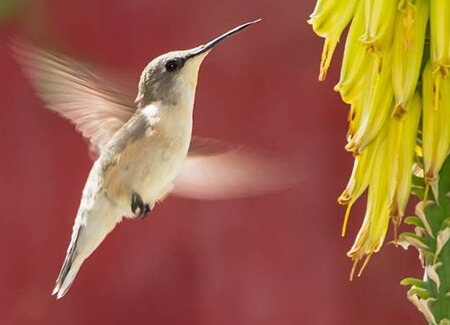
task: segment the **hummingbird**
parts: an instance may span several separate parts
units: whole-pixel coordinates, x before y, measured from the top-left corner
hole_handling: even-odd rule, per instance
[[[75,220],[67,253],[52,293],[59,299],[67,293],[83,263],[123,218],[144,219],[169,193],[193,198],[208,199],[235,197],[262,193],[289,187],[294,179],[286,171],[285,166],[270,162],[259,154],[228,145],[216,140],[192,136],[193,109],[199,69],[203,61],[216,44],[261,20],[256,20],[239,26],[204,44],[188,50],[175,51],[164,54],[152,60],[145,68],[140,77],[137,96],[133,103],[129,96],[119,91],[78,62],[66,56],[34,47],[20,42],[13,46],[17,58],[34,85],[38,94],[51,109],[74,123],[77,129],[91,143],[91,151],[96,159],[89,173]]]

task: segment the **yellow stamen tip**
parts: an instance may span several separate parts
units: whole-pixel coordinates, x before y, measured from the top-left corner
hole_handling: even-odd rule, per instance
[[[402,217],[398,215],[398,212],[395,212],[395,215],[391,217],[394,229],[394,238],[393,242],[396,247],[398,246],[398,229],[401,223],[401,221]]]
[[[359,260],[355,259],[351,270],[349,280],[352,281],[353,281],[354,274],[356,270]]]
[[[348,205],[345,213],[344,218],[341,235],[343,237],[345,237],[348,223],[349,217],[353,202],[351,200]]]
[[[358,276],[359,278],[362,274],[367,265],[370,260],[371,256],[373,255],[373,251],[369,254],[368,254],[359,272],[358,271]]]

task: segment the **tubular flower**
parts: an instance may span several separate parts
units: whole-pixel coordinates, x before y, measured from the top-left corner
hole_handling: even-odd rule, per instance
[[[442,294],[446,271],[450,272],[450,189],[450,113],[450,0],[361,0],[357,1],[319,0],[309,21],[318,35],[326,38],[321,63],[319,81],[324,79],[335,47],[344,28],[350,24],[346,40],[339,82],[334,89],[339,92],[343,101],[350,105],[346,150],[352,152],[355,158],[352,172],[347,185],[337,201],[346,207],[342,232],[344,236],[352,205],[368,190],[364,220],[353,245],[347,254],[353,260],[352,278],[359,262],[364,259],[359,276],[372,255],[381,249],[391,220],[393,224],[395,242],[403,246],[412,245],[418,249],[428,279],[438,286],[432,289],[423,281],[407,278],[404,283],[412,286],[407,296],[432,323],[450,320],[450,315],[438,311],[450,311],[450,287]],[[416,209],[417,217],[406,217],[405,223],[415,226],[416,232],[397,234],[397,228],[402,221],[411,191],[423,200]],[[442,220],[438,226],[436,216],[429,211],[431,206],[441,209]],[[439,246],[439,254],[434,250]],[[446,181],[441,181],[444,174]]]
[[[412,110],[398,119],[394,119],[394,124],[393,128],[394,138],[397,141],[395,149],[397,153],[395,164],[396,171],[392,190],[389,194],[392,199],[390,200],[389,213],[396,230],[405,212],[406,205],[407,205],[411,190],[411,172],[413,168],[417,134],[422,107],[420,95],[416,92],[404,108]],[[395,232],[395,239],[397,237]]]
[[[366,51],[365,45],[358,40],[364,32],[364,2],[360,1],[357,6],[347,37],[339,82],[334,89],[340,92],[343,101],[348,104],[353,104],[355,97],[361,97],[361,89],[364,79],[366,68],[369,62],[370,56]]]
[[[325,38],[324,48],[323,49],[320,70],[319,80],[321,81],[325,79],[334,51],[343,30],[347,26],[354,14],[355,8],[358,1],[356,0],[318,0],[314,11],[307,22],[312,25],[314,31],[320,36]]]
[[[372,169],[365,171],[370,175],[369,182],[369,189],[366,213],[362,227],[353,246],[348,255],[354,262],[354,267],[351,274],[351,278],[358,262],[363,256],[367,255],[367,261],[373,253],[378,251],[382,246],[388,226],[389,218],[393,221],[396,228],[404,214],[411,188],[411,176],[417,132],[421,110],[421,102],[420,97],[417,93],[408,103],[408,112],[399,119],[391,118],[384,126],[378,138],[373,144],[378,146]],[[365,262],[359,273],[360,275],[367,262]],[[363,153],[369,150],[369,146]]]
[[[428,8],[429,0],[416,0],[414,4],[412,0],[405,0],[400,3],[398,16],[396,20],[393,44],[392,84],[394,90],[396,106],[395,115],[401,115],[404,110],[408,101],[414,93],[419,77],[425,41],[425,36],[428,17]]]
[[[364,192],[367,188],[370,182],[374,162],[383,141],[383,137],[379,135],[374,142],[367,147],[361,154],[356,156],[352,172],[346,188],[338,199],[339,204],[343,205],[347,205],[342,231],[342,236],[345,236],[348,219],[352,205]]]
[[[431,57],[434,68],[434,70],[441,70],[442,73],[446,75],[449,73],[450,65],[450,2],[447,0],[430,0],[430,26],[431,34],[430,32],[431,46]]]
[[[372,60],[372,64],[369,68],[369,74],[366,78],[365,86],[366,99],[361,110],[360,122],[356,128],[354,137],[352,137],[346,146],[347,150],[355,152],[355,154],[360,154],[365,147],[374,140],[380,131],[392,110],[393,92],[391,79],[391,48],[388,48],[381,57],[387,58],[383,65],[379,68],[377,60]]]
[[[365,31],[360,39],[366,46],[368,51],[377,55],[384,48],[390,46],[393,33],[393,26],[395,17],[397,12],[396,9],[396,1],[390,0],[364,0],[365,8],[364,7],[365,20]]]
[[[423,73],[423,85],[422,89],[423,95],[423,127],[422,132],[424,171],[425,169],[425,181],[427,185],[431,187],[437,197],[438,174],[448,154],[450,135],[450,76],[439,76],[433,79],[432,64],[427,64]]]
[[[442,79],[445,79],[450,73],[450,2],[446,0],[430,0],[430,27],[431,59],[434,81],[434,105],[437,107],[440,99],[441,87]]]

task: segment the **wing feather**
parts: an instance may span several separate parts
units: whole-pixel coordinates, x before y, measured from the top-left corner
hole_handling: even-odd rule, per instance
[[[50,110],[54,111],[75,124],[76,128],[90,143],[94,152],[99,152],[106,143],[117,131],[132,116],[136,109],[132,97],[119,91],[99,76],[95,74],[82,64],[68,57],[58,53],[40,49],[25,42],[16,40],[12,46],[18,60],[31,80],[38,94]]]
[[[296,185],[300,181],[299,169],[291,159],[281,159],[263,151],[225,143],[214,139],[203,138],[193,136],[188,156],[174,182],[173,195],[182,197],[205,200],[212,200],[236,198],[256,196],[287,189]]]

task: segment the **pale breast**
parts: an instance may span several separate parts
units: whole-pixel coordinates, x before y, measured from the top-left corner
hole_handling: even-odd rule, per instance
[[[168,137],[158,133],[158,131],[152,131],[152,134],[144,137],[127,146],[120,158],[118,165],[120,172],[120,176],[124,190],[138,193],[146,202],[152,202],[158,199],[160,194],[172,183],[177,174],[182,162],[185,160],[190,140],[190,134],[183,137]]]
[[[107,191],[114,199],[127,205],[129,202],[133,193],[139,194],[144,201],[152,205],[164,194],[171,185],[177,174],[181,165],[186,158],[191,138],[192,124],[192,120],[188,118],[176,121],[176,127],[169,125],[160,121],[152,126],[147,127],[144,133],[127,142],[122,151],[116,155],[114,161],[109,168],[106,176],[107,180]]]

